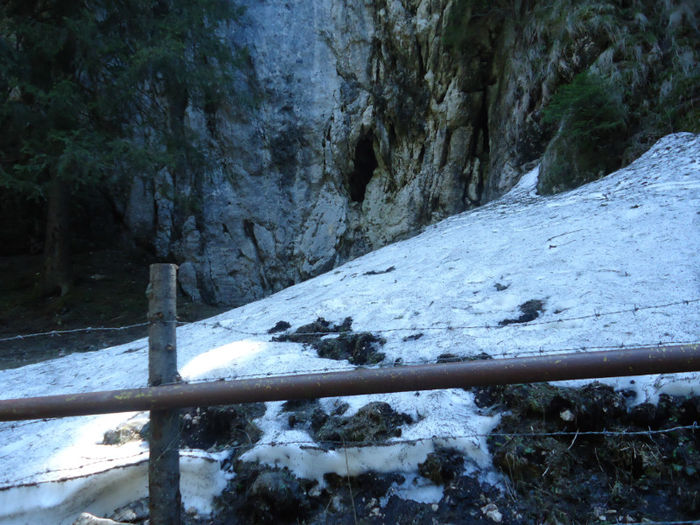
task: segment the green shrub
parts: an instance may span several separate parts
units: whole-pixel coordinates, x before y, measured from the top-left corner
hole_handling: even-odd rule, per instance
[[[548,106],[543,110],[543,123],[558,124],[558,133],[548,146],[541,163],[538,190],[541,194],[549,194],[573,188],[596,179],[619,167],[626,140],[627,111],[621,99],[621,95],[610,82],[590,72],[583,72],[576,76],[571,83],[560,87],[553,96]]]
[[[661,100],[661,105],[664,109],[661,114],[668,122],[669,132],[688,131],[694,133],[700,133],[700,74],[692,72],[686,76],[681,74],[677,74],[672,83],[672,88],[668,94]]]
[[[604,79],[588,71],[584,71],[576,76],[570,84],[564,85],[557,90],[549,104],[543,109],[543,123],[548,124],[564,124],[565,129],[571,138],[577,138],[593,144],[613,138],[616,134],[625,131],[627,114],[626,109],[616,88]]]

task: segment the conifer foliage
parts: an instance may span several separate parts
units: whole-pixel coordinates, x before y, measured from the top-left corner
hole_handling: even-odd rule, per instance
[[[47,262],[44,278],[48,292],[59,286],[64,293],[70,280],[66,269],[51,268],[51,264],[68,265],[55,244],[67,244],[67,220],[71,198],[87,186],[134,173],[154,173],[162,168],[183,169],[189,154],[196,150],[197,136],[187,127],[186,111],[189,106],[212,113],[225,98],[231,96],[231,77],[240,57],[224,39],[222,29],[242,14],[231,1],[219,0],[5,0],[0,6],[0,130],[0,189],[49,201],[45,251]]]
[[[622,102],[622,98],[613,85],[588,71],[584,71],[576,76],[570,84],[563,85],[556,91],[547,107],[543,111],[543,121],[548,124],[559,123],[563,120],[567,120],[570,136],[587,141],[599,146],[603,141],[610,139],[612,134],[621,132],[626,126],[626,109]]]

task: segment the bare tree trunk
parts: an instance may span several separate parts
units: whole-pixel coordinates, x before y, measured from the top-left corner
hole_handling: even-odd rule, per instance
[[[41,289],[43,294],[47,295],[59,292],[62,296],[69,292],[72,285],[72,268],[70,248],[69,215],[69,202],[70,192],[67,184],[54,175],[50,184],[48,198],[48,205],[44,251],[44,273],[42,277]]]

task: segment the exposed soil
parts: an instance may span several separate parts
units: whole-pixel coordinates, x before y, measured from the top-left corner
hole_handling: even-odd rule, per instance
[[[651,431],[695,424],[700,420],[700,397],[681,398],[662,395],[657,406],[647,403],[628,408],[632,393],[617,392],[605,385],[594,383],[580,389],[563,389],[544,384],[498,388],[490,397],[500,397],[501,406],[509,411],[493,433],[515,433],[521,436],[493,436],[488,440],[495,464],[506,477],[521,514],[528,522],[547,523],[583,523],[693,520],[700,516],[700,429],[678,430],[666,433],[645,433]],[[642,433],[622,436],[614,432]],[[555,434],[533,438],[533,434]]]
[[[350,446],[359,444],[384,442],[391,437],[400,437],[402,433],[401,424],[412,423],[412,418],[408,414],[396,413],[389,404],[382,402],[373,402],[364,406],[352,416],[346,417],[336,413],[328,415],[317,409],[312,416],[311,427],[311,434],[314,440],[320,444],[332,448],[346,444]],[[297,420],[301,419],[297,416]]]
[[[147,254],[129,254],[115,250],[102,250],[74,255],[75,287],[65,296],[41,297],[36,291],[36,285],[41,269],[41,256],[0,257],[0,340],[39,333],[72,330],[89,327],[122,327],[146,322],[147,301],[145,293],[148,282],[149,263],[159,262]],[[76,352],[94,351],[147,336],[147,327],[142,326],[121,330],[76,332],[67,334],[56,334],[0,341],[0,369],[14,368]],[[215,315],[227,308],[196,304],[181,295],[178,299],[178,318],[183,321],[192,321]]]
[[[266,410],[265,403],[251,403],[247,404],[192,408],[185,410],[181,413],[181,448],[196,448],[211,451],[227,449],[233,449],[236,456],[253,446],[261,437],[262,433],[253,420],[264,415]]]
[[[645,432],[694,424],[700,414],[700,398],[661,397],[659,404],[630,405],[631,395],[594,382],[583,389],[564,389],[545,384],[507,386],[475,389],[479,403],[485,411],[507,411],[488,443],[502,481],[499,488],[482,482],[476,476],[464,476],[464,459],[458,451],[439,448],[417,467],[419,475],[444,488],[444,497],[434,504],[404,500],[392,493],[392,487],[406,480],[400,473],[368,473],[350,478],[326,474],[323,488],[314,481],[296,478],[287,470],[239,461],[236,452],[227,466],[236,475],[219,499],[219,512],[206,523],[405,524],[574,524],[690,520],[700,517],[700,430],[692,429],[653,433]],[[287,402],[290,426],[307,426],[311,436],[322,443],[327,431],[338,437],[350,427],[359,433],[353,440],[375,439],[382,442],[410,420],[379,403],[370,403],[351,418],[322,413],[316,401]],[[362,425],[355,425],[362,414],[371,414]],[[371,415],[382,413],[383,427]],[[621,437],[615,432],[642,432]],[[590,436],[583,432],[607,432]]]

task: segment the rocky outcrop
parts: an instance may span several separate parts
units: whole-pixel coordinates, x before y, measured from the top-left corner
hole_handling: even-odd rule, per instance
[[[495,198],[507,191],[543,152],[554,131],[541,127],[540,111],[558,83],[569,80],[605,51],[605,39],[590,37],[585,25],[567,25],[571,5],[565,0],[545,9],[525,0],[494,2],[482,12],[472,6],[485,4],[466,0],[385,0],[350,2],[339,0],[244,0],[246,15],[226,33],[233,46],[248,48],[248,60],[239,73],[238,100],[208,116],[189,113],[190,124],[206,137],[207,167],[179,177],[167,172],[134,180],[124,206],[124,217],[133,238],[152,247],[160,257],[174,259],[182,265],[181,288],[195,299],[235,305],[259,298],[419,230],[422,226]],[[555,43],[565,29],[574,37]]]
[[[460,80],[466,65],[448,51],[442,39],[450,3],[446,1],[301,2],[249,2],[240,26],[231,29],[232,43],[249,48],[249,70],[241,72],[241,95],[248,103],[219,110],[213,127],[191,115],[192,122],[208,133],[213,168],[186,181],[176,181],[169,173],[134,181],[125,215],[131,230],[145,242],[153,238],[157,254],[184,263],[183,290],[210,302],[240,304],[329,269],[335,265],[416,231],[421,226],[480,203],[486,162],[478,157],[488,146],[484,118],[488,98],[483,85],[465,87]]]

